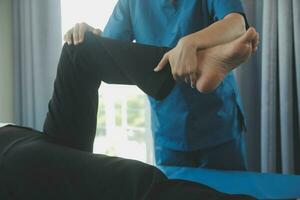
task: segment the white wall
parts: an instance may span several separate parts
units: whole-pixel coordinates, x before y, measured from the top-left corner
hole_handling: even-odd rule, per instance
[[[12,28],[11,5],[11,0],[0,0],[0,122],[13,122],[13,65],[12,60],[13,62],[12,55]]]

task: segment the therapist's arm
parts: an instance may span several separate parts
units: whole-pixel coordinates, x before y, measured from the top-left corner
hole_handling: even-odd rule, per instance
[[[182,38],[179,42],[180,43],[188,43],[185,45],[195,45],[195,47],[199,50],[208,48],[216,46],[222,44],[230,42],[236,39],[242,35],[246,32],[246,24],[244,16],[238,13],[231,13],[226,16],[221,20],[218,21],[214,23],[208,27],[202,30],[189,35]]]
[[[221,20],[214,23],[208,27],[202,30],[192,34],[186,36],[180,39],[176,47],[164,55],[164,56],[158,65],[155,69],[156,72],[161,71],[165,67],[167,63],[170,63],[172,69],[172,73],[175,80],[179,78],[183,78],[187,82],[191,81],[191,85],[194,86],[198,76],[197,73],[197,59],[196,54],[198,50],[206,49],[212,47],[222,44],[230,42],[234,40],[242,35],[246,32],[246,23],[244,18],[241,14],[235,13],[231,13],[226,16]]]

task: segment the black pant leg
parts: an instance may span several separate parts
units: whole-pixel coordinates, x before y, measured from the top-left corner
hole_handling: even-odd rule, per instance
[[[54,139],[33,130],[29,131],[22,128],[11,128],[4,134],[0,135],[0,139],[10,136],[11,142],[6,147],[5,151],[1,153],[0,164],[0,199],[7,200],[70,200],[116,200],[120,199],[129,200],[143,200],[151,190],[157,183],[166,181],[167,179],[163,173],[154,167],[137,161],[102,155],[98,155],[57,144]]]
[[[124,84],[135,84],[145,92],[157,99],[161,99],[168,95],[174,86],[174,81],[172,76],[170,67],[164,68],[166,69],[159,73],[154,72],[153,70],[167,49],[144,45],[123,42],[95,36],[90,33],[86,34],[85,42],[77,46],[69,45],[64,46],[61,54],[54,86],[54,92],[49,104],[49,111],[44,126],[44,132],[64,144],[82,150],[91,152],[96,131],[96,127],[98,100],[98,89],[102,81],[109,83]]]
[[[173,88],[175,84],[172,74],[171,69],[169,65],[160,72],[155,72],[153,71],[165,53],[171,49],[163,47],[157,47],[148,45],[144,45],[132,43],[128,43],[110,39],[100,38],[96,38],[106,51],[112,57],[116,67],[130,80],[132,84],[136,85],[143,91],[148,95],[158,100],[163,100],[170,92]],[[109,78],[112,76],[109,74],[106,74],[102,77]]]

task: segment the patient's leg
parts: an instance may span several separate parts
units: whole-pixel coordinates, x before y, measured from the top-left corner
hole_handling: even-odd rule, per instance
[[[0,200],[22,199],[27,200],[112,200],[117,199],[142,200],[158,182],[160,183],[168,180],[166,176],[159,170],[154,167],[138,161],[131,160],[94,154],[57,144],[56,139],[53,139],[44,134],[41,134],[37,131],[25,128],[11,126],[0,129]]]
[[[98,100],[98,90],[102,80],[108,83],[125,84],[135,84],[146,93],[158,99],[161,99],[168,95],[174,85],[174,81],[171,72],[170,67],[159,73],[153,71],[156,64],[167,50],[167,49],[150,46],[128,43],[97,37],[91,34],[86,34],[85,42],[77,46],[64,45],[57,72],[52,99],[49,104],[49,111],[44,126],[44,132],[58,141],[65,145],[82,150],[91,152],[96,131],[96,127]]]
[[[184,182],[168,181],[162,172],[152,166],[136,161],[93,154],[86,151],[92,151],[93,140],[95,133],[97,112],[98,90],[101,81],[128,84],[136,84],[143,90],[157,98],[161,98],[160,94],[167,95],[174,83],[170,70],[157,74],[152,71],[155,65],[164,53],[164,49],[140,46],[130,48],[122,43],[97,38],[90,35],[86,42],[78,47],[70,46],[65,46],[60,61],[53,96],[49,104],[49,112],[45,124],[45,135],[33,132],[33,136],[20,140],[18,139],[6,148],[5,156],[1,158],[1,179],[5,186],[5,191],[15,199],[47,200],[58,199],[89,199],[93,200],[104,199],[128,199],[133,200],[174,199],[216,199],[214,198],[206,198],[205,194],[209,194],[209,197],[218,197],[222,194],[211,191],[207,192],[203,191],[203,186]],[[135,60],[131,53],[125,52],[127,48],[137,50],[133,53],[141,58]],[[114,60],[107,52],[115,54],[121,60]],[[128,71],[118,65],[125,62]],[[119,44],[118,49],[108,45],[113,43]],[[195,196],[182,197],[191,193]],[[125,59],[128,54],[132,61]],[[11,134],[19,130],[11,130]]]
[[[71,46],[65,45],[62,52],[59,64],[52,98],[49,104],[49,110],[44,127],[44,132],[60,141],[65,145],[87,151],[92,151],[96,127],[98,99],[98,91],[101,81],[109,83],[124,84],[135,84],[147,94],[157,99],[162,99],[168,95],[174,86],[174,81],[169,67],[158,73],[153,71],[157,63],[169,49],[151,46],[128,43],[97,37],[88,33],[86,36],[85,42],[77,46]],[[253,33],[248,34],[231,43],[199,52],[199,61],[202,72],[201,77],[197,82],[197,86],[198,90],[209,91],[215,89],[227,73],[247,58],[250,54],[247,47],[251,45]]]

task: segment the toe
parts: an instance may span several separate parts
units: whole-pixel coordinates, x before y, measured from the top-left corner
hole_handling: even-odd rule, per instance
[[[256,38],[258,34],[254,28],[252,26],[251,29],[250,27],[244,35],[240,37],[240,41],[241,39],[243,43],[252,43],[253,39],[254,41],[255,39]]]

